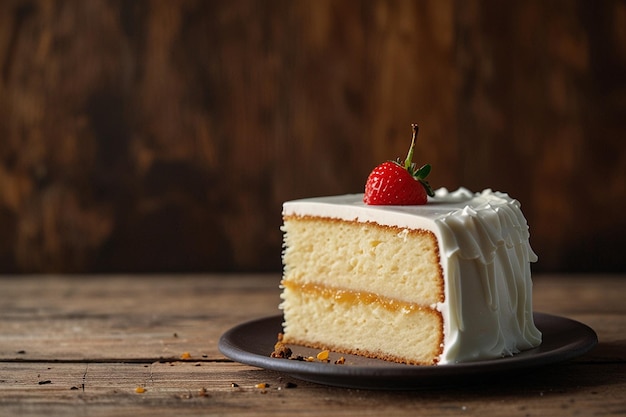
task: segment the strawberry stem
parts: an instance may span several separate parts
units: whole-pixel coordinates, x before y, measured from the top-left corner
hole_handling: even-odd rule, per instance
[[[406,158],[404,164],[405,169],[406,169],[410,172],[413,170],[411,169],[414,150],[416,139],[418,133],[418,129],[419,129],[417,124],[412,124],[413,133],[412,137],[412,141]]]

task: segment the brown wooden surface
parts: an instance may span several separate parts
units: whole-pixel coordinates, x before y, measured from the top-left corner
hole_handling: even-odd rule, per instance
[[[599,344],[593,351],[578,359],[502,380],[476,381],[445,387],[426,387],[414,391],[394,392],[343,389],[308,383],[277,373],[231,362],[218,352],[217,340],[224,331],[241,322],[277,313],[279,275],[228,276],[224,275],[98,276],[71,276],[29,277],[19,280],[9,276],[0,279],[0,414],[32,416],[48,415],[141,416],[168,415],[366,415],[466,415],[470,416],[621,415],[626,409],[626,307],[623,302],[626,286],[625,277],[596,275],[568,276],[540,275],[535,278],[535,310],[569,317],[586,323],[598,333]],[[190,360],[179,360],[183,352],[190,352]],[[265,390],[254,387],[259,383],[269,383]],[[134,391],[143,386],[147,391],[141,395]]]
[[[463,185],[478,191],[488,187],[508,192],[523,203],[542,271],[626,271],[621,249],[626,228],[622,207],[626,201],[626,4],[623,0],[589,1],[318,0],[206,1],[3,0],[0,9],[0,272],[81,272],[278,271],[280,267],[280,204],[296,197],[361,192],[367,174],[378,162],[404,155],[410,138],[410,122],[421,124],[417,158],[433,165],[431,184],[453,188]]]

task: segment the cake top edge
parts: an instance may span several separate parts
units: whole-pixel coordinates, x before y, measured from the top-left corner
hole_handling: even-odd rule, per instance
[[[338,208],[352,211],[356,217],[357,212],[369,211],[378,212],[390,212],[408,215],[417,215],[435,219],[446,216],[453,212],[461,210],[475,210],[487,206],[494,208],[501,206],[515,205],[519,207],[519,203],[510,197],[507,193],[486,189],[481,192],[472,192],[463,186],[454,191],[449,191],[445,188],[435,189],[435,197],[428,197],[428,203],[424,205],[394,206],[368,206],[363,201],[363,194],[349,194],[306,198],[288,201],[283,204],[283,215],[320,215],[332,217],[333,213],[338,214]]]

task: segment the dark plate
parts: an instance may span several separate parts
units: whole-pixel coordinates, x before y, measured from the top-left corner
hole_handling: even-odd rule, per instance
[[[572,359],[588,352],[597,344],[597,335],[591,328],[579,322],[566,318],[540,313],[534,313],[535,324],[543,334],[543,341],[539,347],[525,351],[513,356],[490,360],[435,366],[425,366],[407,365],[331,352],[330,363],[316,361],[310,362],[287,359],[270,358],[270,354],[274,349],[278,333],[282,331],[282,316],[278,315],[255,320],[238,325],[222,335],[219,341],[219,349],[224,355],[233,360],[244,364],[281,372],[303,380],[322,384],[352,388],[379,389],[412,389],[429,387],[443,384],[447,385],[476,380],[476,377],[489,377],[523,371]],[[294,355],[311,356],[315,357],[319,350],[298,346],[291,346]],[[333,362],[341,356],[346,359],[345,363],[340,365]]]

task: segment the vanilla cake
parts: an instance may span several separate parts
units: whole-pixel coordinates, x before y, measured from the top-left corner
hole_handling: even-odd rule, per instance
[[[363,203],[363,194],[335,196],[290,201],[283,204],[284,268],[280,309],[284,312],[283,342],[404,363],[425,365],[446,364],[503,357],[538,346],[542,335],[533,323],[530,263],[538,259],[529,244],[529,231],[519,203],[506,194],[489,190],[474,194],[462,188],[453,193],[441,188],[423,206],[370,206]]]

